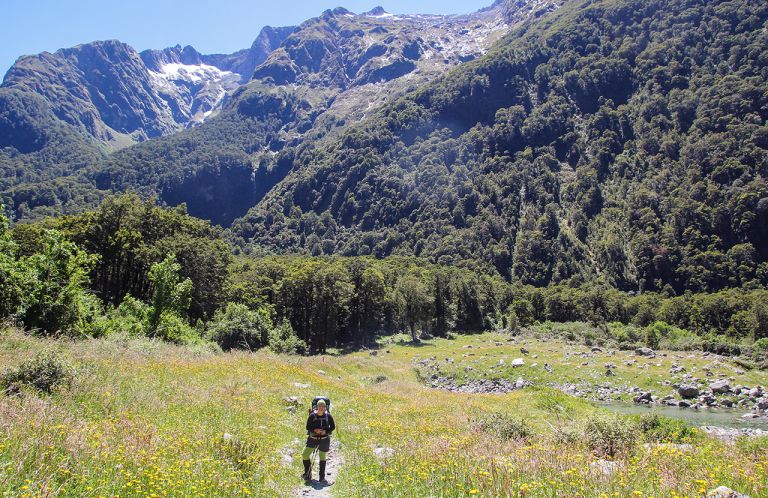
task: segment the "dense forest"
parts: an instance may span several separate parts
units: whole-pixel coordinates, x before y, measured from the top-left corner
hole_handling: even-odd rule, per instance
[[[391,257],[379,260],[369,257],[245,256],[224,240],[222,229],[188,215],[183,207],[165,209],[134,195],[107,198],[96,211],[11,226],[3,219],[0,236],[0,315],[36,334],[79,337],[119,334],[146,336],[179,343],[216,344],[224,349],[269,347],[277,351],[300,353],[326,352],[331,348],[374,347],[378,336],[406,333],[415,341],[424,337],[503,330],[513,333],[536,323],[582,321],[591,323],[597,332],[627,348],[649,342],[648,331],[657,331],[682,346],[736,352],[768,337],[768,290],[731,290],[710,294],[690,294],[674,297],[651,292],[635,295],[601,285],[535,287],[510,283],[501,278],[458,267],[434,264],[415,257]]]
[[[539,286],[561,283],[576,285],[595,280],[626,291],[705,292],[731,287],[757,288],[768,283],[768,127],[768,4],[756,1],[661,1],[571,2],[549,17],[511,33],[483,58],[466,64],[381,110],[374,118],[352,128],[331,144],[305,143],[296,150],[293,172],[233,229],[254,244],[277,251],[300,250],[307,254],[412,255],[447,264],[458,264],[497,272],[508,280]]]

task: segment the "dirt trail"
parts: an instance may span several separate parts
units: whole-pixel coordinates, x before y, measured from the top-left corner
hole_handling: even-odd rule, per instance
[[[314,498],[330,498],[332,495],[331,491],[337,477],[339,470],[344,463],[343,456],[339,449],[341,445],[334,437],[331,442],[331,449],[328,455],[326,470],[326,476],[327,484],[322,484],[317,481],[318,469],[318,463],[315,462],[312,469],[313,476],[313,480],[298,487],[293,496],[303,498],[309,497]]]

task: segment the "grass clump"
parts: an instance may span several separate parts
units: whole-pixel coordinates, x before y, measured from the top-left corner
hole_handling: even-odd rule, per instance
[[[683,421],[661,416],[657,414],[644,414],[639,419],[639,428],[647,442],[684,444],[698,441],[703,438],[703,434],[698,430],[685,424]]]
[[[504,440],[516,440],[528,442],[535,436],[534,431],[526,421],[520,418],[516,418],[499,412],[494,412],[476,420],[473,425],[480,431],[492,434]]]
[[[18,367],[6,370],[0,377],[0,387],[6,395],[20,394],[25,388],[44,394],[51,394],[58,389],[66,387],[70,385],[75,375],[75,369],[56,352],[39,352],[34,358],[20,364]]]
[[[638,424],[629,418],[615,415],[595,414],[588,417],[582,425],[582,440],[596,456],[613,458],[622,455],[627,455],[632,453],[637,442],[640,432]]]
[[[749,455],[756,460],[768,460],[768,436],[762,436],[760,437],[741,437],[736,440],[736,447],[743,452]]]

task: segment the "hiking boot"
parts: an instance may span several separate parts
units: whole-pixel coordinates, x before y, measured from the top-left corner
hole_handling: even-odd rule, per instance
[[[327,483],[327,480],[325,479],[326,467],[326,461],[320,461],[319,464],[319,482],[322,483]]]
[[[310,481],[311,479],[311,464],[310,460],[303,460],[304,469],[304,473],[302,474],[302,478],[306,481]]]

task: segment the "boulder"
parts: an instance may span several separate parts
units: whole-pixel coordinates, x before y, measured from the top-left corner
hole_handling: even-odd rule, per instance
[[[700,393],[698,387],[691,385],[682,385],[678,388],[678,392],[681,397],[685,399],[693,399],[699,396]]]
[[[719,380],[710,384],[709,387],[713,393],[718,394],[728,394],[731,390],[730,383],[726,380]]]
[[[633,400],[634,402],[639,404],[641,403],[646,404],[651,402],[652,400],[652,394],[649,392],[644,392],[634,397]]]
[[[672,374],[677,374],[686,372],[686,368],[681,366],[674,364],[670,370],[671,375]]]
[[[732,489],[725,486],[721,486],[707,493],[707,498],[749,498],[749,496],[738,492]]]
[[[525,362],[524,363],[524,359],[520,358],[515,358],[511,363],[511,365],[514,367],[519,367],[524,366]]]
[[[635,354],[641,356],[649,357],[653,357],[655,356],[655,352],[653,349],[645,347],[640,347],[635,350]]]
[[[768,399],[765,399],[765,398],[758,401],[757,405],[756,405],[759,410],[768,410]]]
[[[619,463],[615,461],[601,459],[593,462],[589,464],[590,469],[596,473],[603,476],[609,476],[613,474],[619,467]]]
[[[526,348],[522,347],[521,346],[520,350],[523,355],[528,355],[529,353],[529,352]]]
[[[515,388],[518,389],[522,389],[528,386],[532,385],[532,383],[520,377],[515,383]]]
[[[298,406],[302,404],[299,398],[295,396],[291,396],[289,397],[283,398],[283,401],[288,405],[294,406]]]

